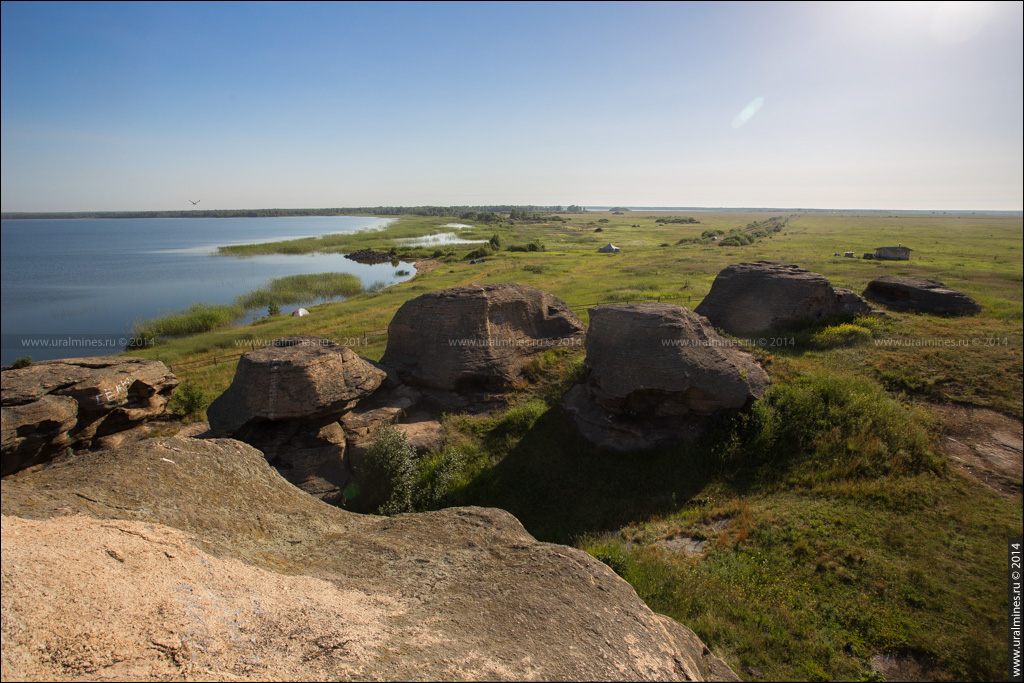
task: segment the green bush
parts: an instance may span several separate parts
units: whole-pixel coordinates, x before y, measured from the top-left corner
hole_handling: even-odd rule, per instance
[[[363,507],[376,505],[377,514],[392,515],[414,510],[413,495],[416,466],[416,454],[414,449],[408,442],[405,433],[390,425],[384,425],[376,430],[371,445],[366,454],[363,467],[363,481],[361,493]]]
[[[797,481],[857,477],[872,477],[942,470],[942,462],[934,452],[925,414],[906,407],[872,382],[860,379],[828,376],[808,376],[783,384],[774,384],[749,412],[736,418],[740,424],[730,426],[719,449],[720,457],[738,464],[746,460],[746,468],[756,467],[760,459],[762,477],[789,476]]]
[[[198,421],[210,403],[208,396],[201,388],[190,380],[186,379],[177,387],[168,404],[168,408],[173,412],[190,421]]]
[[[440,451],[426,455],[417,461],[415,470],[415,486],[412,496],[415,510],[437,509],[443,506],[444,500],[458,488],[468,483],[469,478],[467,458],[463,450],[452,447],[446,447]]]
[[[493,252],[489,245],[486,245],[475,250],[471,251],[464,256],[462,260],[474,260],[492,256]]]
[[[842,324],[829,326],[812,334],[810,338],[810,345],[818,349],[829,349],[850,346],[871,341],[872,333],[869,329],[853,324],[846,323]]]
[[[33,364],[33,360],[31,356],[26,356],[24,357],[20,357],[14,360],[11,366],[12,369],[17,369],[22,368],[29,367]]]

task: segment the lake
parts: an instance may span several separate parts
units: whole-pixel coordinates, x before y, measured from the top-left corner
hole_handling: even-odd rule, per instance
[[[337,254],[309,255],[270,255],[241,258],[216,255],[216,246],[265,242],[384,227],[391,219],[346,216],[314,217],[9,220],[0,221],[2,321],[2,362],[5,366],[20,356],[31,356],[36,360],[117,353],[121,348],[89,348],[82,344],[112,344],[129,331],[136,320],[152,318],[189,307],[192,302],[231,303],[236,296],[266,285],[269,280],[289,275],[325,272],[355,273],[367,288],[385,286],[411,278],[416,272],[411,263],[362,265]]]

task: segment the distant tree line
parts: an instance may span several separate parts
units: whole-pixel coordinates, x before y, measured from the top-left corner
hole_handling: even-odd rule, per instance
[[[350,215],[357,216],[392,216],[407,215],[449,217],[486,222],[496,222],[515,212],[519,215],[539,215],[564,212],[563,206],[540,206],[493,205],[489,206],[387,206],[307,209],[242,209],[220,210],[128,211],[35,212],[2,212],[1,219],[109,219],[132,218],[188,218],[334,216]],[[583,212],[580,207],[570,206],[570,213]]]
[[[692,217],[664,217],[656,219],[655,223],[670,224],[700,224],[699,220]]]

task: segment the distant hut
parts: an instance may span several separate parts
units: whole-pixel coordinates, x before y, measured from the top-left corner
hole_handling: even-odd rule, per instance
[[[610,243],[598,249],[599,252],[604,253],[618,253],[622,249]]]
[[[306,316],[310,314],[308,310],[300,307],[292,312],[291,315],[294,317],[299,317]]]
[[[909,260],[911,249],[900,245],[895,247],[880,247],[875,250],[874,258],[884,260]]]
[[[846,258],[855,258],[855,252],[851,251],[847,251],[842,255]]]

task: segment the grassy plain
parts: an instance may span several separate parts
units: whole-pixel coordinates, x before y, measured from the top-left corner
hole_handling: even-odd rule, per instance
[[[493,505],[512,511],[539,539],[578,545],[614,568],[654,608],[689,625],[745,678],[744,667],[754,667],[770,679],[829,680],[879,677],[870,670],[872,655],[887,655],[918,678],[987,680],[1006,675],[1005,538],[1020,533],[1022,518],[1019,473],[1015,491],[999,493],[952,467],[940,449],[943,425],[934,406],[962,403],[1022,418],[1022,219],[1020,215],[809,212],[786,214],[781,229],[743,247],[722,247],[701,236],[707,230],[742,231],[779,213],[694,212],[697,224],[657,222],[684,212],[565,215],[560,221],[479,223],[465,236],[479,240],[497,234],[503,247],[541,241],[545,251],[500,251],[471,266],[465,248],[420,249],[395,247],[404,260],[435,256],[439,266],[400,285],[313,308],[307,318],[272,317],[244,327],[218,329],[138,353],[172,363],[234,353],[287,334],[313,334],[332,338],[378,360],[385,347],[384,329],[401,303],[428,291],[475,282],[519,282],[549,291],[575,307],[585,323],[587,303],[661,298],[695,308],[723,266],[743,261],[770,260],[794,263],[857,291],[883,273],[935,278],[974,297],[984,308],[978,316],[954,319],[908,313],[790,331],[796,345],[753,349],[773,378],[772,390],[751,412],[721,417],[704,440],[685,448],[628,454],[599,451],[577,438],[558,399],[586,371],[581,352],[548,351],[529,367],[528,380],[508,389],[508,409],[489,416],[446,415],[449,443],[420,462],[421,508],[461,504]],[[409,217],[380,233],[239,249],[240,253],[394,247],[390,239],[448,231],[443,224],[470,220]],[[228,387],[234,363],[174,370],[214,397]],[[836,258],[836,252],[866,252],[898,243],[915,249],[908,263]],[[702,555],[680,553],[673,542],[687,539],[706,542]],[[618,255],[595,252],[608,241],[623,249]]]

